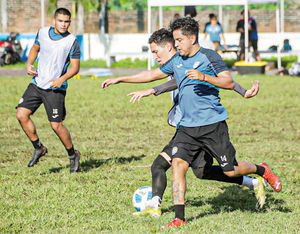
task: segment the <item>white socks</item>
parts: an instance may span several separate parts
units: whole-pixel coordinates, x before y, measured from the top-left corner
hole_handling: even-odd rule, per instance
[[[247,176],[243,176],[243,180],[242,185],[246,186],[251,189],[252,189],[258,186],[258,180],[255,178],[254,178]]]
[[[149,202],[148,200],[148,204],[146,205],[147,207],[156,209],[160,207],[161,203],[161,198],[158,196],[154,196],[156,197],[152,197],[152,198]]]

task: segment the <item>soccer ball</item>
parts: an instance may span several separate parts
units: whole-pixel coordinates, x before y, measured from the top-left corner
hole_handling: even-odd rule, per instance
[[[145,209],[147,201],[151,200],[152,198],[152,188],[149,186],[144,186],[139,188],[134,192],[132,200],[135,210],[139,212]]]

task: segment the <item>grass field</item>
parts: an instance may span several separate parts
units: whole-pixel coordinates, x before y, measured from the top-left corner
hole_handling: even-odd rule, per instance
[[[168,172],[168,184],[163,203],[164,215],[159,219],[132,217],[133,208],[131,200],[134,190],[140,186],[151,185],[150,164],[173,135],[174,130],[166,124],[166,115],[171,105],[168,94],[157,97],[144,98],[139,104],[131,105],[126,94],[131,91],[152,86],[154,84],[138,85],[116,85],[104,91],[100,89],[101,80],[92,80],[85,78],[78,80],[71,80],[67,97],[67,108],[68,112],[65,124],[71,131],[75,145],[82,152],[82,173],[69,175],[69,161],[63,147],[49,126],[43,106],[33,117],[41,140],[48,148],[49,152],[34,168],[26,168],[32,153],[32,147],[15,118],[15,108],[30,79],[25,77],[0,77],[0,111],[1,115],[0,132],[0,233],[152,233],[159,232],[161,227],[173,218],[171,190],[171,171]],[[190,170],[187,176],[188,183],[186,216],[190,224],[178,230],[182,233],[300,233],[300,171],[300,106],[299,95],[300,79],[285,77],[253,76],[237,76],[236,80],[246,87],[250,87],[251,81],[256,79],[260,80],[261,88],[258,98],[246,100],[232,91],[222,91],[223,102],[229,113],[228,123],[232,141],[236,147],[238,160],[244,159],[258,163],[266,159],[283,180],[283,191],[278,194],[268,190],[266,208],[259,212],[255,210],[255,199],[252,191],[233,185],[196,179]]]

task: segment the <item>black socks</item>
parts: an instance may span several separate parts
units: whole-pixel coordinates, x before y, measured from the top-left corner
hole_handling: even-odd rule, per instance
[[[257,169],[256,174],[257,174],[262,177],[265,171],[265,168],[261,166],[257,165],[256,166]]]
[[[175,218],[178,218],[182,220],[185,220],[185,205],[176,205],[174,206],[175,208]]]
[[[40,139],[38,139],[34,141],[31,141],[32,144],[35,149],[40,149],[42,147],[42,143],[38,140]]]

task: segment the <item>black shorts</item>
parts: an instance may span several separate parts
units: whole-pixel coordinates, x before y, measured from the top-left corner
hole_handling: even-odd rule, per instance
[[[237,164],[235,156],[236,151],[230,141],[227,125],[225,121],[205,126],[197,127],[186,127],[180,126],[175,135],[175,138],[173,139],[172,158],[180,158],[187,162],[187,163],[191,164],[203,150],[216,159],[219,164],[224,171],[232,171]]]
[[[191,162],[189,166],[193,169],[200,169],[206,167],[211,167],[213,164],[213,157],[208,153],[201,149]],[[170,142],[166,145],[162,151],[163,152],[167,154],[171,159],[173,158],[172,154],[172,150],[174,142],[174,139],[176,135],[174,135]]]
[[[32,114],[37,110],[43,102],[48,118],[49,122],[62,122],[64,119],[66,115],[65,105],[65,101],[66,91],[58,90],[46,90],[42,89],[31,83],[28,86],[22,97],[19,102],[18,106],[16,107],[22,107],[28,109],[32,111]]]

